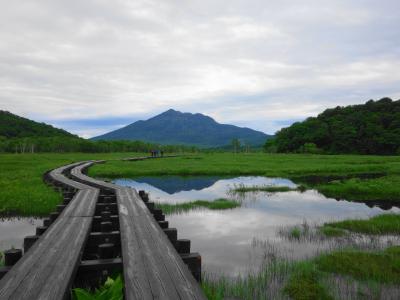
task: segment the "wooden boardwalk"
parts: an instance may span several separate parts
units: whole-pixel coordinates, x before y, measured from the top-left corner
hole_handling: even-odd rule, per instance
[[[144,202],[135,190],[94,179],[84,174],[86,169],[98,161],[88,161],[68,165],[49,172],[46,176],[48,181],[64,190],[67,194],[64,205],[58,205],[59,212],[51,214],[51,219],[47,220],[40,236],[32,237],[35,241],[22,257],[4,276],[0,281],[0,299],[70,299],[70,288],[83,278],[106,271],[122,269],[124,280],[124,299],[205,299],[203,292],[189,269],[187,264],[200,265],[200,255],[190,254],[188,249],[179,249],[180,242],[177,238],[175,229],[167,229],[162,213],[154,209],[144,196]],[[187,240],[182,240],[180,244],[187,244]]]

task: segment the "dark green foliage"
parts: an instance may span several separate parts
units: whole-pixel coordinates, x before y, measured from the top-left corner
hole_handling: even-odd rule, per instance
[[[161,150],[165,153],[180,152],[194,152],[198,150],[194,147],[178,145],[161,145],[148,143],[140,141],[92,141],[77,137],[56,137],[38,137],[20,138],[8,139],[0,137],[0,152],[17,153],[37,153],[50,152],[54,153],[73,152],[96,153],[129,152],[134,152],[149,153],[152,149],[157,149]]]
[[[108,278],[104,285],[98,289],[93,292],[83,289],[77,288],[73,290],[73,298],[76,300],[123,300],[123,282],[120,275],[116,279]]]
[[[262,145],[269,136],[261,132],[246,128],[242,128],[231,125],[220,124],[211,118],[207,116],[200,114],[182,113],[171,109],[146,121],[138,121],[127,126],[92,139],[96,140],[100,139],[107,140],[141,140],[154,143],[167,144],[177,144],[194,145],[206,148],[231,145],[232,139],[236,139],[243,144],[255,146]]]
[[[328,109],[316,117],[309,118],[303,122],[298,122],[287,128],[284,128],[277,132],[274,140],[266,142],[265,149],[269,151],[274,148],[279,152],[295,152],[318,153],[322,151],[328,153],[381,154],[386,155],[395,154],[399,154],[400,148],[400,100],[394,102],[389,98],[384,98],[378,101],[371,100],[363,105],[357,105]]]
[[[0,110],[0,137],[7,138],[14,138],[37,137],[66,137],[70,138],[75,136],[68,132],[64,130],[55,128],[50,125],[45,124],[36,122],[13,114],[9,112]]]

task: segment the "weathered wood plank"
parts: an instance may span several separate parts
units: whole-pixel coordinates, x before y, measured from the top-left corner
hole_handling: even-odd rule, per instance
[[[88,217],[73,217],[69,218],[58,218],[55,223],[51,226],[21,259],[3,278],[0,282],[0,299],[62,299],[68,291],[78,266],[83,249],[85,241],[89,232],[92,218]]]
[[[82,180],[90,183],[96,186],[102,186],[116,191],[117,200],[119,211],[119,220],[120,224],[122,257],[124,266],[125,298],[129,300],[136,299],[206,299],[198,284],[174,248],[149,211],[144,203],[133,189],[119,186],[101,181],[80,173],[80,169],[84,168],[82,164],[73,170],[73,175]]]
[[[69,294],[69,288],[73,280],[78,267],[88,234],[89,234],[99,192],[98,190],[82,183],[77,184],[63,175],[62,172],[66,169],[77,166],[81,163],[75,163],[57,169],[50,172],[50,177],[54,180],[67,184],[76,188],[80,189],[60,215],[25,254],[7,273],[0,281],[0,299],[62,299]]]
[[[125,285],[125,293],[126,299],[206,299],[199,286],[186,266],[180,258],[175,249],[156,222],[138,195],[131,188],[119,188],[117,191],[117,199],[120,205],[121,243],[124,266],[124,279],[126,283],[131,283]],[[143,286],[147,287],[150,286],[151,296],[147,290],[143,291]]]
[[[74,163],[52,170],[49,174],[52,179],[63,183],[71,187],[78,189],[84,189],[88,188],[88,186],[70,179],[64,176],[63,172],[68,169],[72,168],[77,167],[82,164],[91,165],[95,162],[92,161],[88,161],[90,162],[78,162]]]
[[[61,217],[75,217],[82,216],[80,217],[89,216],[93,216],[95,211],[97,200],[99,193],[99,189],[89,188],[88,189],[80,190],[77,192],[71,201],[63,211],[61,214]]]

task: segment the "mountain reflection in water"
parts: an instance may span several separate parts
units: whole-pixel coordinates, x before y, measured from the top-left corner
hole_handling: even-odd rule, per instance
[[[365,218],[386,212],[377,206],[371,207],[363,203],[340,201],[326,197],[314,190],[310,190],[303,192],[296,191],[273,193],[263,192],[247,193],[235,196],[229,190],[238,185],[251,186],[274,185],[295,188],[296,184],[289,179],[260,177],[260,176],[229,178],[207,177],[195,177],[164,176],[160,177],[144,177],[129,179],[116,179],[114,183],[149,192],[151,201],[167,203],[179,203],[197,200],[213,200],[219,198],[234,198],[242,203],[241,207],[233,209],[216,211],[206,210],[196,210],[165,216],[171,226],[177,228],[179,238],[186,238],[192,241],[192,252],[199,252],[202,256],[203,267],[207,272],[220,273],[231,276],[253,272],[259,267],[271,247],[283,255],[298,258],[307,257],[332,246],[329,241],[320,241],[303,243],[287,241],[277,234],[278,230],[286,226],[293,226],[306,222],[311,225],[336,220],[351,218]],[[387,212],[400,212],[399,208],[391,208]]]

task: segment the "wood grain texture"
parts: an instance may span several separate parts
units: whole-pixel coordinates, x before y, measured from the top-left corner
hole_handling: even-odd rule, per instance
[[[85,182],[90,183],[96,186],[103,186],[116,192],[118,207],[121,237],[121,243],[123,266],[125,287],[125,299],[129,300],[138,299],[206,299],[206,298],[200,287],[182,260],[177,252],[155,220],[150,212],[135,190],[130,188],[118,186],[110,183],[106,183],[83,174],[79,174],[79,169],[83,169],[83,164],[74,169],[74,176]]]
[[[120,218],[121,243],[124,266],[124,279],[131,284],[125,286],[125,293],[126,299],[205,299],[204,295],[199,286],[188,269],[179,256],[175,249],[157,223],[135,191],[129,188],[119,188],[117,192],[117,198],[120,208],[119,214]],[[145,285],[150,285],[151,296],[148,290],[142,290]]]
[[[89,232],[92,218],[88,217],[65,217],[63,218],[58,218],[31,248],[3,278],[0,282],[0,299],[62,299],[67,292],[77,269],[83,249],[85,241]]]
[[[29,299],[62,299],[69,294],[69,290],[80,262],[80,260],[87,238],[90,231],[99,190],[83,184],[74,182],[62,174],[67,169],[78,166],[81,163],[75,163],[57,169],[50,172],[50,177],[59,182],[80,189],[60,215],[16,264],[10,270],[0,281],[0,299],[16,299],[20,300]]]

